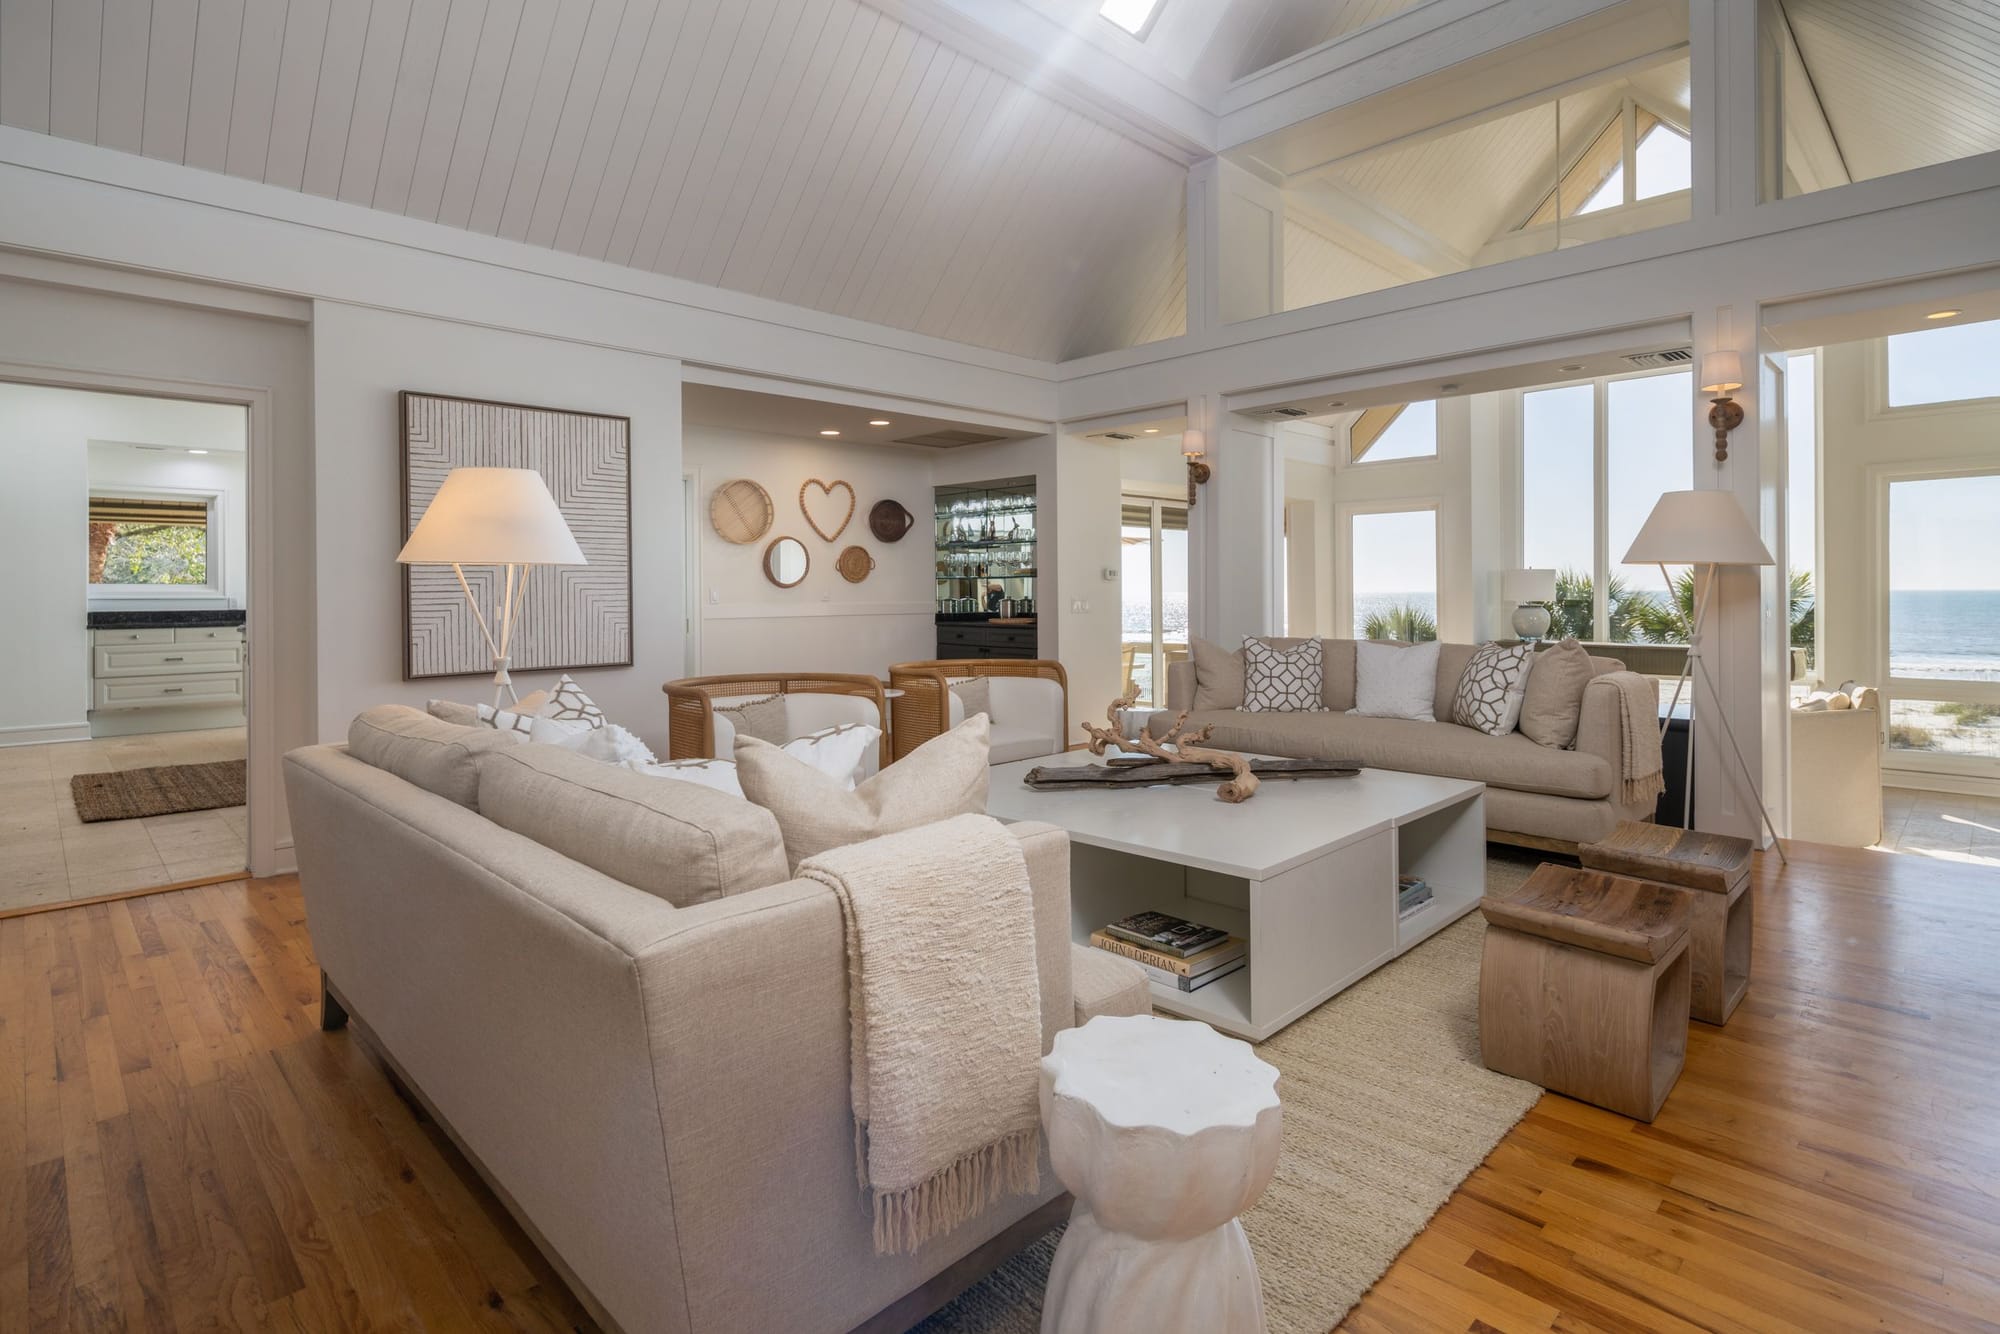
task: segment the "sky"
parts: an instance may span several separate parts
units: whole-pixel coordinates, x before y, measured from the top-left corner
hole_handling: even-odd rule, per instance
[[[1890,493],[1891,590],[1992,589],[2000,585],[2000,491],[2000,474],[1981,477],[1931,479],[1891,483]]]

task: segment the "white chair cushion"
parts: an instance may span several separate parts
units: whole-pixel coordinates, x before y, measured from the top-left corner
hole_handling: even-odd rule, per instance
[[[1016,727],[995,722],[991,726],[989,763],[996,765],[1022,759],[1044,756],[1054,753],[1058,747],[1051,737],[1037,730]]]

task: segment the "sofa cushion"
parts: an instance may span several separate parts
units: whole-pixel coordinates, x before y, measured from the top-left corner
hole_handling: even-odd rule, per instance
[[[1078,1028],[1101,1015],[1144,1015],[1152,1012],[1150,983],[1144,970],[1136,963],[1104,950],[1071,944],[1073,1019]]]
[[[1189,716],[1189,727],[1213,724],[1211,743],[1219,748],[1305,758],[1346,759],[1370,767],[1479,781],[1501,788],[1583,799],[1609,798],[1615,782],[1611,764],[1598,754],[1542,747],[1515,732],[1498,737],[1452,724],[1331,713],[1276,715],[1229,711],[1196,711]]]
[[[1527,678],[1518,729],[1523,736],[1546,747],[1567,748],[1575,743],[1581,713],[1584,690],[1597,672],[1591,657],[1573,637],[1538,653]]]
[[[1349,639],[1328,639],[1322,641],[1322,663],[1324,675],[1324,704],[1327,709],[1345,712],[1355,706],[1356,641]]]
[[[482,726],[469,727],[441,721],[410,707],[388,704],[366,710],[351,722],[348,737],[349,753],[356,758],[465,807],[478,810],[478,760],[483,754],[526,744],[521,734]]]
[[[584,758],[559,747],[523,746],[491,754],[479,766],[479,809],[487,818],[546,847],[680,907],[783,882],[789,874],[777,822],[770,812],[722,792],[690,782],[669,782]]]
[[[1195,693],[1192,707],[1196,709],[1236,709],[1242,706],[1245,686],[1245,665],[1241,651],[1231,651],[1198,636],[1191,636],[1190,645],[1195,674]]]
[[[1433,715],[1437,720],[1453,720],[1459,685],[1467,668],[1478,651],[1478,645],[1439,642],[1433,705]]]

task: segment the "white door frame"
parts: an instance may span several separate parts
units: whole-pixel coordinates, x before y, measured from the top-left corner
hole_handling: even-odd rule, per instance
[[[247,869],[252,876],[267,876],[280,871],[276,813],[281,807],[279,739],[273,701],[274,629],[270,613],[275,586],[274,501],[272,490],[271,392],[264,388],[0,361],[0,381],[159,398],[192,400],[241,406],[248,412],[246,466],[249,587],[246,592],[247,847]]]

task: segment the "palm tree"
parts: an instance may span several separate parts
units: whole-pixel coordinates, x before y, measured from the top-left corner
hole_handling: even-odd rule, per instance
[[[1593,579],[1590,575],[1573,569],[1564,569],[1558,573],[1555,599],[1548,605],[1551,615],[1550,639],[1574,638],[1587,641],[1595,638]],[[1637,599],[1623,577],[1615,573],[1610,576],[1606,591],[1610,636],[1613,641],[1628,639],[1637,605],[1645,601],[1642,594]]]
[[[1411,604],[1405,604],[1400,607],[1370,614],[1364,621],[1362,635],[1366,640],[1389,640],[1410,643],[1431,641],[1438,638],[1436,622],[1430,614]]]
[[[1644,642],[1660,644],[1688,644],[1694,619],[1695,583],[1693,570],[1685,570],[1673,579],[1670,598],[1664,602],[1647,594],[1635,599],[1631,619],[1632,637]],[[1793,570],[1788,574],[1788,641],[1791,647],[1811,650],[1813,640],[1814,598],[1811,571]]]

